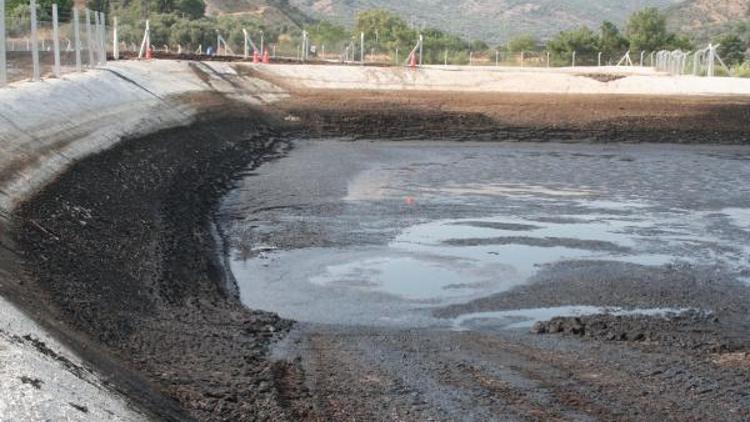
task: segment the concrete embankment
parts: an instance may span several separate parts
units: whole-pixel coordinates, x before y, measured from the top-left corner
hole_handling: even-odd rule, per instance
[[[656,72],[649,68],[605,67],[585,67],[554,69],[526,68],[460,67],[433,66],[420,69],[358,66],[279,65],[271,67],[254,66],[257,71],[281,83],[298,88],[319,89],[439,91],[481,93],[593,94],[602,95],[686,96],[750,96],[750,79],[730,78],[711,78],[692,76],[672,76]]]
[[[223,114],[229,109],[262,104],[285,96],[281,90],[261,80],[240,76],[228,65],[172,62],[137,63],[113,63],[108,67],[41,83],[20,83],[0,91],[0,191],[0,210],[2,214],[2,279],[0,283],[0,382],[0,419],[17,420],[101,420],[106,419],[139,420],[148,416],[148,412],[131,407],[125,398],[107,386],[115,382],[117,389],[155,408],[162,408],[162,416],[184,417],[183,411],[151,389],[149,383],[133,375],[88,341],[95,333],[82,337],[66,328],[70,322],[66,316],[51,310],[58,304],[53,297],[65,292],[48,290],[49,284],[37,290],[24,278],[25,265],[36,269],[35,258],[47,262],[52,257],[22,250],[8,229],[19,221],[9,221],[17,206],[43,188],[85,157],[110,149],[126,138],[136,138],[156,132],[194,124],[204,115]],[[45,238],[61,245],[60,258],[69,252],[89,260],[95,259],[91,250],[77,249],[74,240],[45,222],[32,219],[25,221]],[[54,201],[64,208],[71,207],[85,214],[89,212],[74,201],[56,197]],[[98,319],[102,316],[87,314],[83,307],[71,310],[69,315]],[[88,297],[67,297],[71,301],[96,299]],[[94,178],[85,183],[106,186]],[[77,285],[76,280],[62,280],[69,285]],[[101,236],[107,236],[107,230],[101,228]]]
[[[103,69],[34,84],[17,84],[0,92],[0,204],[3,232],[0,289],[0,395],[5,398],[0,414],[11,419],[106,419],[113,412],[115,419],[136,420],[154,415],[166,419],[232,420],[281,419],[305,416],[288,414],[289,388],[300,383],[292,369],[266,359],[266,346],[291,324],[271,314],[246,310],[227,290],[211,218],[220,197],[230,188],[233,176],[286,152],[289,132],[326,136],[363,134],[374,137],[476,136],[492,140],[561,138],[568,140],[607,138],[624,141],[621,119],[669,134],[668,141],[689,135],[674,128],[683,120],[699,118],[689,129],[696,142],[720,128],[731,141],[743,141],[741,118],[747,110],[745,103],[694,103],[629,100],[607,109],[617,110],[595,122],[570,121],[570,117],[613,104],[612,98],[586,99],[531,97],[468,99],[456,94],[455,90],[507,94],[549,83],[546,92],[593,93],[592,89],[570,87],[573,80],[615,95],[630,77],[604,83],[588,75],[513,73],[474,70],[461,74],[438,69],[412,70],[322,66],[256,66],[232,64],[155,61],[114,63]],[[411,105],[398,90],[438,91],[434,96],[416,92]],[[705,89],[680,93],[727,95],[728,88]],[[370,93],[353,102],[349,89]],[[525,88],[518,86],[522,74],[533,81]],[[648,119],[659,110],[667,110],[656,122]],[[140,406],[130,407],[126,395]],[[668,86],[672,78],[659,79]]]

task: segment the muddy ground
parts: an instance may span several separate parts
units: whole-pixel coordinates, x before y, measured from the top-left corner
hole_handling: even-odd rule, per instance
[[[391,138],[414,139],[448,139],[479,141],[567,141],[576,142],[587,141],[603,143],[624,142],[717,143],[743,144],[750,141],[745,122],[750,121],[750,102],[747,98],[669,97],[471,93],[338,91],[334,92],[321,90],[297,91],[292,98],[280,106],[288,119],[300,118],[305,137],[350,136],[356,139],[386,139]],[[273,80],[277,84],[284,87],[284,81]]]
[[[298,135],[389,139],[520,140],[745,143],[750,108],[745,100],[482,95],[342,93],[303,92],[271,111],[250,110],[123,142],[116,148],[83,160],[15,211],[6,268],[12,269],[1,291],[55,331],[110,378],[111,383],[162,420],[363,420],[613,419],[742,420],[750,417],[748,343],[739,313],[706,317],[698,325],[718,347],[663,347],[665,332],[694,339],[692,324],[616,321],[613,339],[601,325],[612,322],[595,318],[575,322],[593,330],[542,329],[570,334],[540,335],[482,327],[466,332],[296,325],[271,313],[249,310],[241,305],[222,264],[223,253],[212,219],[220,198],[231,188],[234,181],[265,161],[281,156],[290,148],[287,140]],[[639,330],[645,334],[631,338],[628,333]],[[730,305],[745,310],[743,301]]]

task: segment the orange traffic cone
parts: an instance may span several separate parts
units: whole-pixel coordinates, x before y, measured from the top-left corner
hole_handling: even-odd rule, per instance
[[[153,55],[153,49],[152,47],[148,47],[146,50],[146,59],[152,59]]]
[[[262,62],[265,64],[270,64],[270,56],[268,50],[266,49],[263,54]]]
[[[260,61],[260,59],[257,50],[254,50],[253,53],[253,62],[254,64],[258,64]]]
[[[412,69],[416,69],[417,65],[416,56],[417,55],[413,54],[410,57],[410,66]]]

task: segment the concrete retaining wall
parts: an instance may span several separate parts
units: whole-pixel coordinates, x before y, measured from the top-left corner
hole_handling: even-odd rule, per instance
[[[427,67],[414,70],[402,67],[389,68],[353,66],[287,65],[264,66],[255,64],[254,69],[294,88],[372,90],[407,90],[555,94],[665,95],[676,96],[709,95],[750,95],[750,79],[732,78],[712,78],[688,76],[671,76],[657,73],[649,68],[589,67],[563,68],[558,69],[473,67]],[[602,82],[591,77],[600,74],[618,75],[622,78],[608,82]]]

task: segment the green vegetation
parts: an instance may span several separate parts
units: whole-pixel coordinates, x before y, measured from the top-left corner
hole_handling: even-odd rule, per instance
[[[73,0],[37,0],[37,18],[42,21],[47,21],[51,20],[51,13],[52,4],[56,3],[60,11],[72,9],[73,4]],[[29,16],[29,0],[6,0],[5,6],[6,10],[6,16],[13,18],[22,18],[27,19]]]
[[[539,47],[539,43],[533,35],[525,34],[526,35],[521,35],[514,38],[509,42],[507,47],[508,51],[514,53],[529,52],[537,50]]]
[[[682,37],[668,31],[667,28],[666,16],[660,12],[657,8],[649,7],[633,14],[628,21],[626,27],[625,34],[629,41],[631,51],[655,51],[664,49],[669,50],[677,49],[690,50],[692,46],[690,42],[686,37]]]
[[[604,54],[610,56],[626,50],[629,46],[629,42],[627,38],[623,36],[615,24],[605,20],[601,26],[599,31],[598,48]]]
[[[547,43],[547,49],[557,58],[556,63],[569,62],[574,51],[580,60],[576,61],[581,64],[595,64],[598,60],[598,53],[602,53],[603,61],[611,63],[616,62],[627,50],[631,50],[631,57],[635,61],[641,52],[651,53],[655,51],[681,49],[689,52],[693,47],[687,38],[667,31],[666,17],[655,8],[647,8],[633,14],[626,24],[624,35],[613,23],[604,21],[596,33],[585,26],[561,32]]]
[[[468,61],[468,51],[472,50],[483,51],[489,48],[485,43],[477,41],[472,43],[461,38],[436,29],[428,28],[420,31],[410,26],[401,18],[388,11],[378,9],[360,13],[357,18],[354,30],[354,34],[364,33],[366,38],[366,48],[369,52],[395,54],[396,49],[400,50],[399,59],[405,60],[410,50],[417,44],[421,32],[424,38],[424,61],[428,63],[440,63],[444,61],[446,52],[450,63],[464,63]]]
[[[578,54],[593,54],[598,52],[599,38],[592,30],[586,27],[580,28],[561,32],[547,43],[547,47],[552,53],[561,54],[572,54],[574,51]]]
[[[741,64],[745,61],[745,55],[748,45],[736,34],[727,34],[717,38],[714,42],[715,44],[719,44],[718,53],[719,55],[724,61],[727,66],[735,66]]]
[[[121,39],[129,44],[138,44],[145,28],[145,21],[148,17],[151,30],[151,43],[159,48],[163,45],[180,46],[187,51],[194,51],[200,46],[204,51],[208,46],[216,47],[217,33],[222,35],[233,48],[241,50],[244,40],[242,30],[246,29],[251,33],[253,38],[259,37],[259,33],[263,31],[268,40],[278,41],[282,28],[267,28],[257,16],[243,14],[212,17],[205,16],[206,5],[203,0],[113,0],[109,2],[109,16],[118,16],[120,24],[119,33]],[[102,7],[105,0],[89,0],[89,8]]]

